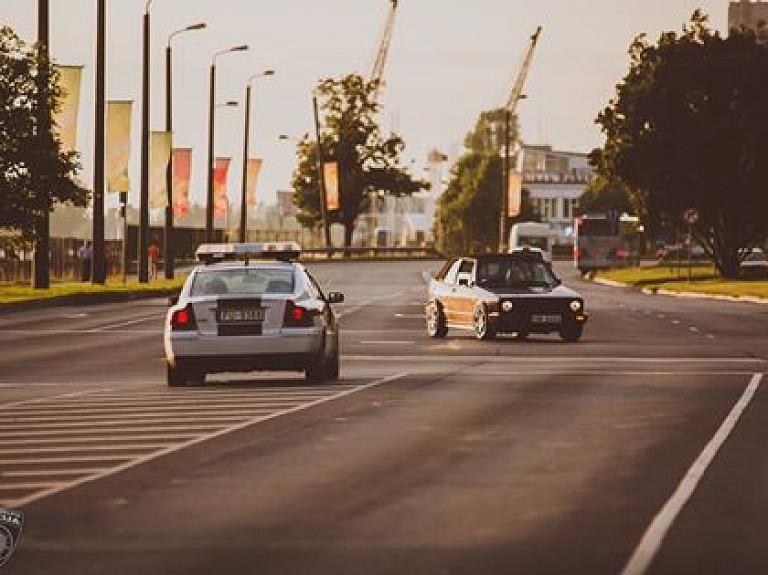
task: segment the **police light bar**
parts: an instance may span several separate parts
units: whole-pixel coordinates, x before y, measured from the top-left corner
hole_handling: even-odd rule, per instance
[[[258,243],[229,243],[201,244],[196,252],[196,256],[199,261],[208,264],[220,261],[235,260],[266,259],[273,259],[281,261],[288,261],[298,258],[301,252],[301,246],[295,242],[260,242]]]

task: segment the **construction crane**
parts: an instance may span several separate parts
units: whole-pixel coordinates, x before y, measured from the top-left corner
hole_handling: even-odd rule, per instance
[[[392,5],[391,9],[381,36],[378,49],[372,70],[369,79],[372,83],[374,81],[378,82],[378,86],[374,95],[377,95],[383,81],[384,70],[388,54],[394,26],[395,17],[398,5],[398,0],[390,0]]]
[[[510,126],[512,117],[516,111],[517,104],[523,97],[522,90],[532,62],[534,53],[542,29],[539,25],[530,39],[530,43],[515,81],[511,89],[504,109],[505,113],[504,154],[502,192],[498,243],[500,252],[505,250],[507,237],[510,182]]]
[[[530,39],[530,44],[515,82],[510,92],[505,108],[512,113],[514,113],[518,102],[523,96],[522,93],[523,87],[533,59],[533,55],[542,29],[539,25]]]

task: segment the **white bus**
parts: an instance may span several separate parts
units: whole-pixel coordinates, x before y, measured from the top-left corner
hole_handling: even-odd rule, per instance
[[[512,225],[510,229],[508,249],[510,252],[526,246],[541,249],[546,259],[551,261],[552,257],[552,251],[556,236],[554,231],[547,223],[533,222],[522,222]]]
[[[610,218],[605,214],[585,214],[575,219],[574,263],[582,275],[593,275],[596,271],[633,265],[638,259],[639,235],[640,226],[638,217],[625,214],[621,214],[618,218]]]

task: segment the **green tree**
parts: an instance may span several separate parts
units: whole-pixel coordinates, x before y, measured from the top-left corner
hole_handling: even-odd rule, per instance
[[[375,117],[379,109],[375,96],[377,83],[367,81],[357,74],[351,74],[338,79],[328,79],[321,82],[317,90],[321,109],[324,113],[320,136],[322,158],[324,162],[338,162],[339,209],[328,213],[328,223],[341,223],[345,228],[344,246],[351,246],[354,229],[359,215],[369,209],[375,196],[380,193],[396,196],[408,195],[428,187],[428,183],[412,177],[400,162],[400,155],[406,147],[402,138],[394,134],[384,137]],[[305,225],[313,225],[321,221],[321,208],[319,192],[317,142],[306,135],[299,143],[297,148],[298,164],[293,177],[294,201],[300,210],[299,221]]]
[[[439,201],[438,227],[442,250],[448,254],[472,251],[493,251],[498,246],[502,195],[505,110],[501,108],[481,113],[473,130],[467,134],[464,143],[466,150],[453,167],[450,181],[446,190]],[[509,222],[538,220],[533,211],[527,190],[523,190],[520,215]],[[516,140],[517,129],[515,120],[510,131],[510,145]]]
[[[42,215],[53,210],[57,202],[86,206],[89,192],[77,183],[76,177],[81,167],[76,152],[64,152],[59,138],[49,127],[54,126],[53,114],[57,111],[62,94],[56,72],[38,47],[29,48],[9,27],[0,29],[0,90],[0,226],[19,232],[24,240],[34,240]]]
[[[642,209],[646,217],[681,225],[682,214],[688,208],[697,208],[700,217],[693,228],[694,235],[712,254],[719,273],[726,278],[738,277],[740,260],[744,255],[744,249],[764,243],[768,237],[768,195],[764,186],[768,178],[768,137],[768,115],[764,112],[768,97],[768,45],[759,42],[751,31],[733,31],[726,39],[708,28],[704,14],[697,11],[681,34],[666,31],[654,45],[640,35],[630,47],[631,64],[629,72],[617,88],[617,93],[597,120],[606,136],[599,170],[604,177],[621,180],[633,193],[633,199]]]

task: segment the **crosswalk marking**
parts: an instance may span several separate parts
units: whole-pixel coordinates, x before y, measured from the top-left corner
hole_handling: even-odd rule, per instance
[[[84,393],[71,393],[4,404],[0,419],[0,505],[19,507],[41,498],[117,472],[203,441],[242,429],[254,423],[297,411],[405,376],[398,374],[373,381],[342,382],[323,385],[252,386],[246,389],[219,384],[201,388],[174,389],[156,388],[90,390]]]

